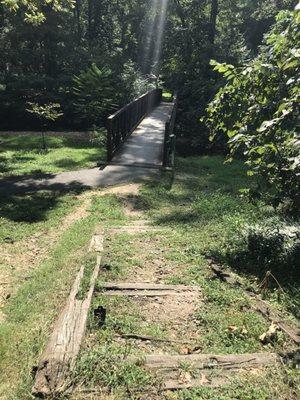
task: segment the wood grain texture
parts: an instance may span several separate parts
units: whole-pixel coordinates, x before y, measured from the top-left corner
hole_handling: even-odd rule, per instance
[[[151,291],[151,290],[155,291],[159,290],[172,291],[178,291],[176,292],[185,291],[192,291],[199,290],[198,286],[175,285],[158,284],[154,283],[147,283],[141,282],[143,283],[128,282],[122,283],[108,282],[104,282],[106,283],[101,283],[101,288],[102,288],[106,290],[146,290]]]
[[[81,268],[76,278],[72,288],[67,302],[55,324],[53,331],[39,362],[32,392],[33,395],[42,397],[49,396],[55,396],[65,391],[70,385],[70,372],[73,368],[75,364],[85,332],[87,322],[88,312],[90,306],[96,280],[99,272],[101,257],[97,257],[97,262],[91,277],[89,290],[83,300],[77,299],[77,295],[80,289],[80,285],[84,274],[84,267]]]
[[[271,365],[275,365],[279,358],[275,353],[254,353],[252,354],[235,354],[225,355],[203,354],[181,355],[148,355],[140,361],[145,368],[153,372],[162,383],[162,390],[175,390],[196,387],[218,387],[230,383],[230,379],[242,371],[250,372]],[[185,371],[181,365],[189,365],[192,372]],[[135,358],[133,357],[129,359],[134,362]]]

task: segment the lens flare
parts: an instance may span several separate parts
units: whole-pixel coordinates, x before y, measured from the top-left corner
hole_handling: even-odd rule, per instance
[[[151,5],[148,16],[148,21],[146,25],[145,32],[146,37],[145,41],[145,45],[143,53],[142,69],[143,73],[157,76],[159,74],[161,54],[162,50],[163,38],[166,22],[167,9],[169,0],[152,0]]]

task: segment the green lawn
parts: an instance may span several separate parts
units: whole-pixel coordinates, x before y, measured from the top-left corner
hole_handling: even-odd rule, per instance
[[[48,151],[43,154],[41,136],[33,134],[23,135],[8,136],[0,134],[0,178],[12,175],[20,175],[40,173],[58,173],[64,171],[95,167],[100,160],[104,160],[105,156],[105,152],[103,145],[80,138],[76,138],[53,136],[46,137]]]

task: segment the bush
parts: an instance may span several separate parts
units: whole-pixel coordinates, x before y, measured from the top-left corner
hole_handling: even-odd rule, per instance
[[[264,45],[261,49],[258,57],[242,67],[236,68],[232,65],[222,64],[212,61],[214,69],[222,73],[227,80],[227,84],[218,93],[207,109],[208,115],[206,121],[211,133],[211,140],[219,140],[225,136],[228,141],[229,148],[232,155],[244,156],[249,167],[249,175],[256,175],[259,179],[259,187],[255,193],[259,195],[265,192],[269,192],[272,205],[276,207],[281,203],[285,203],[291,212],[298,214],[300,210],[300,156],[299,135],[296,130],[299,113],[299,107],[300,93],[299,88],[300,54],[298,46],[300,39],[300,10],[292,12],[281,12],[277,18],[277,22],[271,32],[266,36]]]
[[[261,268],[262,272],[269,270],[277,274],[281,274],[283,268],[288,267],[288,274],[295,275],[299,266],[300,254],[300,229],[295,226],[283,226],[273,225],[269,226],[264,225],[264,226],[249,227],[246,236],[246,251],[249,256],[249,258]]]
[[[269,270],[279,281],[283,285],[298,285],[300,278],[300,226],[277,220],[264,221],[264,223],[245,227],[232,234],[228,241],[228,245],[226,253],[226,257],[229,264],[238,270],[258,276],[261,281]]]
[[[90,127],[96,124],[96,125],[103,124],[104,118],[113,110],[116,100],[115,91],[113,81],[113,73],[108,67],[98,68],[95,63],[92,65],[73,79],[74,83],[73,89],[73,93],[75,97],[74,104],[75,112],[79,121],[83,121],[86,125]]]
[[[268,296],[279,295],[289,311],[300,318],[300,292],[299,288],[300,278],[300,226],[277,220],[266,221],[262,224],[250,226],[232,233],[229,239],[225,259],[226,262],[239,273],[243,272],[257,277],[260,284],[260,288],[263,293]],[[283,288],[284,294],[280,289]]]

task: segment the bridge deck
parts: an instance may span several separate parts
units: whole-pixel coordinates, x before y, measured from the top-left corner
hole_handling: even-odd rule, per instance
[[[169,103],[160,103],[162,104],[151,112],[140,124],[124,144],[120,152],[114,157],[113,162],[114,165],[135,165],[158,166],[162,164],[162,150],[164,138],[165,124],[170,116],[173,104]]]
[[[111,163],[103,169],[95,168],[60,173],[56,175],[48,174],[37,178],[29,177],[17,177],[5,179],[0,181],[0,191],[3,193],[13,193],[34,191],[43,189],[64,190],[69,190],[76,188],[102,187],[130,182],[142,179],[152,174],[162,163],[162,152],[165,128],[165,124],[172,111],[173,103],[161,103],[158,107],[151,112],[140,124],[124,144]]]

